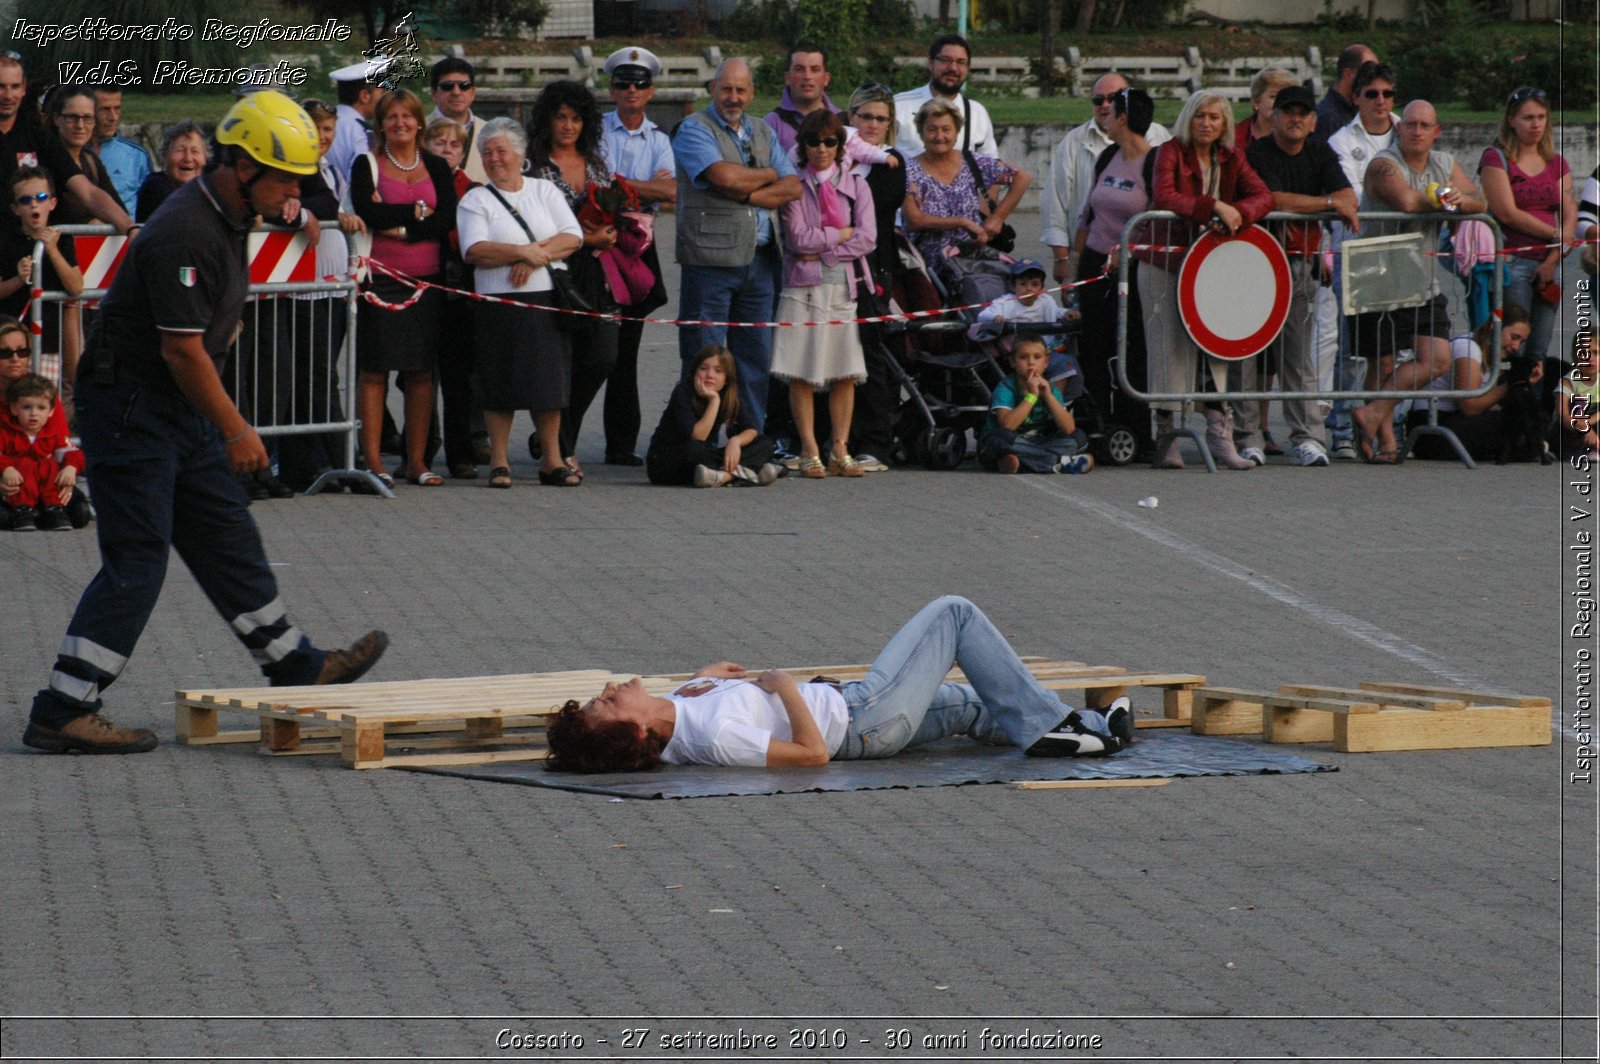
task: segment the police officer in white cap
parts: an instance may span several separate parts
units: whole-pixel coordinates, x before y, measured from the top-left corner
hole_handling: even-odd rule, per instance
[[[331,76],[337,90],[336,130],[333,143],[327,154],[327,163],[338,174],[347,181],[355,159],[370,149],[369,139],[370,123],[374,115],[377,103],[384,90],[380,84],[389,63],[388,56],[357,63],[335,70]]]
[[[661,202],[672,202],[676,196],[675,165],[670,138],[646,116],[646,109],[654,94],[654,79],[662,70],[658,57],[642,47],[628,46],[611,53],[602,67],[610,79],[610,94],[617,110],[604,115],[601,150],[608,169],[628,180],[652,213]],[[632,466],[644,464],[636,452],[641,417],[637,383],[637,356],[642,334],[642,323],[630,320],[621,325],[617,363],[607,383],[604,413],[607,463]],[[657,250],[653,243],[643,257],[658,279],[648,299],[621,309],[628,317],[642,317],[666,300]]]

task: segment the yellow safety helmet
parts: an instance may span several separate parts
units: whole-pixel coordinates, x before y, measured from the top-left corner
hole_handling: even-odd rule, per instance
[[[294,101],[278,91],[265,90],[247,95],[234,104],[217,127],[216,139],[219,144],[240,146],[254,161],[264,166],[306,176],[318,173],[319,139],[315,126],[305,111]]]

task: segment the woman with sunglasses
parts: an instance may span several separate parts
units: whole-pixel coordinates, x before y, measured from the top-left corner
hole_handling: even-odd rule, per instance
[[[117,193],[112,178],[91,144],[95,130],[96,104],[94,92],[81,84],[60,87],[49,97],[46,113],[49,124],[73,161],[89,180],[120,206],[125,207]],[[67,196],[60,200],[53,220],[59,225],[98,224],[103,221],[79,205],[75,197]]]
[[[780,213],[784,239],[783,288],[777,308],[778,320],[788,322],[847,321],[855,317],[857,291],[873,286],[867,258],[876,243],[877,227],[872,194],[865,180],[842,164],[845,129],[837,115],[825,108],[808,114],[797,132],[797,148],[804,156],[801,197],[784,205]],[[779,329],[774,339],[771,377],[788,383],[790,404],[800,444],[800,474],[811,480],[833,475],[854,478],[864,473],[848,448],[856,386],[867,379],[860,336],[852,324]],[[817,392],[828,392],[832,439],[826,466],[816,436],[814,404]]]
[[[1531,333],[1521,352],[1524,358],[1544,359],[1561,303],[1560,263],[1576,231],[1576,214],[1573,207],[1571,170],[1564,158],[1553,150],[1549,102],[1543,89],[1523,87],[1510,94],[1494,144],[1482,153],[1479,173],[1489,210],[1502,227],[1508,274],[1503,294],[1505,301],[1522,306],[1531,316]]]

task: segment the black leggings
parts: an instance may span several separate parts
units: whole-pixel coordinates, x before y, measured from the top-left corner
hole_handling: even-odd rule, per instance
[[[666,445],[652,445],[646,458],[646,471],[651,484],[671,486],[686,486],[693,483],[694,471],[699,464],[720,469],[724,459],[724,448],[709,442],[689,439],[681,443]],[[741,464],[754,470],[771,461],[774,453],[774,442],[766,436],[758,435],[742,448]]]

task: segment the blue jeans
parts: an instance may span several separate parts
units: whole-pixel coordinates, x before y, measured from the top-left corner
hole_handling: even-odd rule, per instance
[[[1513,256],[1506,256],[1507,271],[1502,294],[1503,304],[1518,304],[1528,311],[1530,318],[1530,334],[1520,350],[1521,357],[1542,359],[1546,356],[1554,330],[1558,306],[1547,302],[1538,296],[1534,289],[1534,274],[1543,260]]]
[[[773,245],[756,248],[751,263],[738,267],[683,266],[681,272],[680,319],[763,323],[773,319],[781,277],[781,260]],[[679,339],[683,381],[690,379],[696,354],[706,345],[724,345],[732,352],[737,370],[739,398],[747,420],[759,431],[764,430],[773,333],[767,328],[681,325]]]
[[[156,604],[172,550],[176,550],[211,603],[228,622],[269,680],[277,684],[309,684],[319,675],[325,656],[287,617],[240,479],[230,471],[218,430],[181,397],[129,381],[107,386],[80,374],[77,394],[77,420],[93,489],[102,566],[79,600],[47,686],[36,694],[30,717],[34,722],[53,729],[101,707],[100,694],[119,678]]]
[[[844,743],[832,757],[841,760],[886,758],[906,749],[960,734],[990,744],[1007,744],[1026,749],[1061,722],[1071,709],[1035,680],[1009,644],[977,606],[963,597],[945,596],[930,603],[904,625],[879,654],[866,678],[841,686],[851,716]],[[946,682],[944,678],[953,665],[959,665],[971,683]]]

